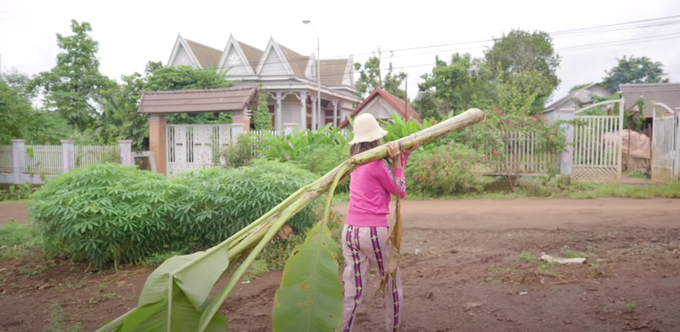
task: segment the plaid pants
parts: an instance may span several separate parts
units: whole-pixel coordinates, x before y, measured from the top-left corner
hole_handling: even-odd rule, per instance
[[[388,260],[391,248],[387,242],[389,235],[389,227],[361,227],[345,225],[343,231],[342,239],[343,254],[345,261],[343,276],[344,308],[343,321],[340,332],[350,332],[356,319],[356,314],[366,289],[369,269],[373,266],[377,268],[382,279],[388,266]],[[390,278],[383,296],[383,304],[387,331],[396,332],[399,327],[402,310],[403,296],[400,272],[397,268],[395,280]]]

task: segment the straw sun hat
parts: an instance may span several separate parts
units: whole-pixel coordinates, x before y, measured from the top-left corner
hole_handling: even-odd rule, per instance
[[[350,141],[349,145],[366,142],[371,142],[383,138],[388,132],[381,128],[378,122],[372,114],[368,113],[364,113],[354,118],[353,131],[354,136],[352,140]]]

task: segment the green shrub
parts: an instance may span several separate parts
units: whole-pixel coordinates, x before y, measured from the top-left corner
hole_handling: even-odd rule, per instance
[[[338,166],[349,158],[349,144],[338,145],[324,144],[321,145],[309,147],[300,153],[296,160],[290,162],[292,164],[321,176],[326,174]],[[347,176],[340,183],[339,182],[335,192],[347,192],[349,189],[349,176]]]
[[[299,131],[295,128],[292,133],[286,135],[278,136],[265,131],[260,135],[255,136],[255,142],[258,147],[257,152],[261,154],[264,158],[271,160],[277,160],[283,162],[297,159],[302,152],[310,148],[322,145],[347,145],[348,139],[347,134],[340,133],[340,129],[332,126],[332,123],[327,125],[315,131]]]
[[[181,252],[200,250],[217,244],[261,216],[303,186],[316,179],[313,174],[290,165],[265,161],[256,161],[251,166],[234,169],[212,169],[185,173],[169,179],[160,174],[136,170],[135,166],[97,165],[72,171],[47,182],[35,195],[31,207],[39,233],[45,237],[44,246],[48,254],[66,253],[75,259],[84,259],[94,266],[102,267],[110,263],[143,263],[148,258],[172,251]],[[314,206],[309,206],[288,222],[295,231],[305,230],[315,222]]]
[[[170,185],[164,176],[160,174],[137,170],[135,166],[123,166],[112,164],[100,164],[74,170],[50,180],[37,191],[31,204],[31,210],[39,232],[45,238],[44,245],[46,253],[53,255],[64,253],[78,260],[85,259],[95,266],[100,267],[111,261],[131,262],[181,244],[172,240],[181,238],[173,233],[174,226],[172,216],[176,210],[182,208],[176,202],[187,190],[183,187]]]
[[[23,200],[28,199],[33,191],[33,187],[31,183],[25,182],[20,185],[16,186],[17,185],[11,185],[5,190],[0,189],[0,201],[19,200]]]
[[[472,169],[483,159],[475,151],[460,145],[434,147],[430,150],[414,152],[410,157],[406,169],[406,175],[409,180],[408,187],[410,192],[417,192],[430,196],[438,196],[482,191],[491,180],[483,176],[473,173]]]
[[[287,164],[262,160],[254,160],[251,166],[234,169],[211,169],[180,174],[170,180],[173,185],[189,188],[176,203],[180,208],[176,209],[173,216],[175,230],[184,236],[194,236],[193,243],[203,247],[217,244],[259,218],[299,189],[317,179],[314,174]],[[316,218],[312,205],[294,215],[287,223],[293,230],[299,233],[312,226]]]
[[[249,133],[245,133],[240,135],[236,144],[231,145],[224,150],[222,154],[224,159],[225,157],[226,167],[231,168],[236,168],[246,166],[250,164],[253,157],[254,150],[253,147],[253,139]]]

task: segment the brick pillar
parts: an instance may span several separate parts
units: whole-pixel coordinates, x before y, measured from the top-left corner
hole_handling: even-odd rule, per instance
[[[241,114],[237,115],[234,115],[232,119],[232,124],[237,125],[235,124],[242,125],[242,131],[246,132],[249,131],[250,127],[250,121],[251,117],[247,115]],[[245,114],[248,111],[244,111]]]
[[[149,139],[150,151],[153,153],[156,165],[156,169],[158,173],[167,174],[166,168],[167,162],[166,146],[167,136],[167,121],[163,114],[152,114],[149,119]]]

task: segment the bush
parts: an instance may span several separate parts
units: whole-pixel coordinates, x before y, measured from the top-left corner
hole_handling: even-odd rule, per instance
[[[5,190],[0,189],[0,201],[20,200],[24,200],[30,198],[30,196],[33,191],[33,186],[30,182],[25,182],[20,185],[16,186],[17,185],[11,185]]]
[[[301,152],[296,160],[290,162],[292,164],[321,176],[326,174],[338,166],[349,158],[349,145],[347,144],[337,145],[325,144],[322,145],[310,147]],[[349,189],[349,176],[347,176],[340,183],[339,182],[335,192],[347,192]]]
[[[406,169],[406,175],[409,180],[408,187],[410,192],[418,192],[422,194],[434,196],[457,194],[478,191],[482,191],[487,184],[492,181],[485,177],[472,172],[475,166],[479,164],[484,157],[478,155],[475,151],[460,145],[434,147],[430,150],[417,152],[410,156]]]
[[[240,135],[236,144],[230,146],[223,151],[222,155],[225,159],[226,167],[231,168],[236,168],[246,166],[250,164],[253,157],[254,150],[253,147],[253,140],[249,133],[245,133]]]
[[[303,186],[314,180],[315,175],[291,166],[274,162],[258,161],[250,166],[236,169],[213,169],[185,173],[169,179],[160,174],[136,170],[135,166],[97,165],[72,171],[47,182],[35,195],[31,207],[39,233],[45,237],[44,246],[48,254],[66,253],[75,259],[84,259],[97,268],[112,263],[139,263],[150,257],[171,251],[183,252],[201,250],[219,243],[261,216]],[[290,220],[289,224],[296,232],[311,226],[316,219],[311,205]]]

